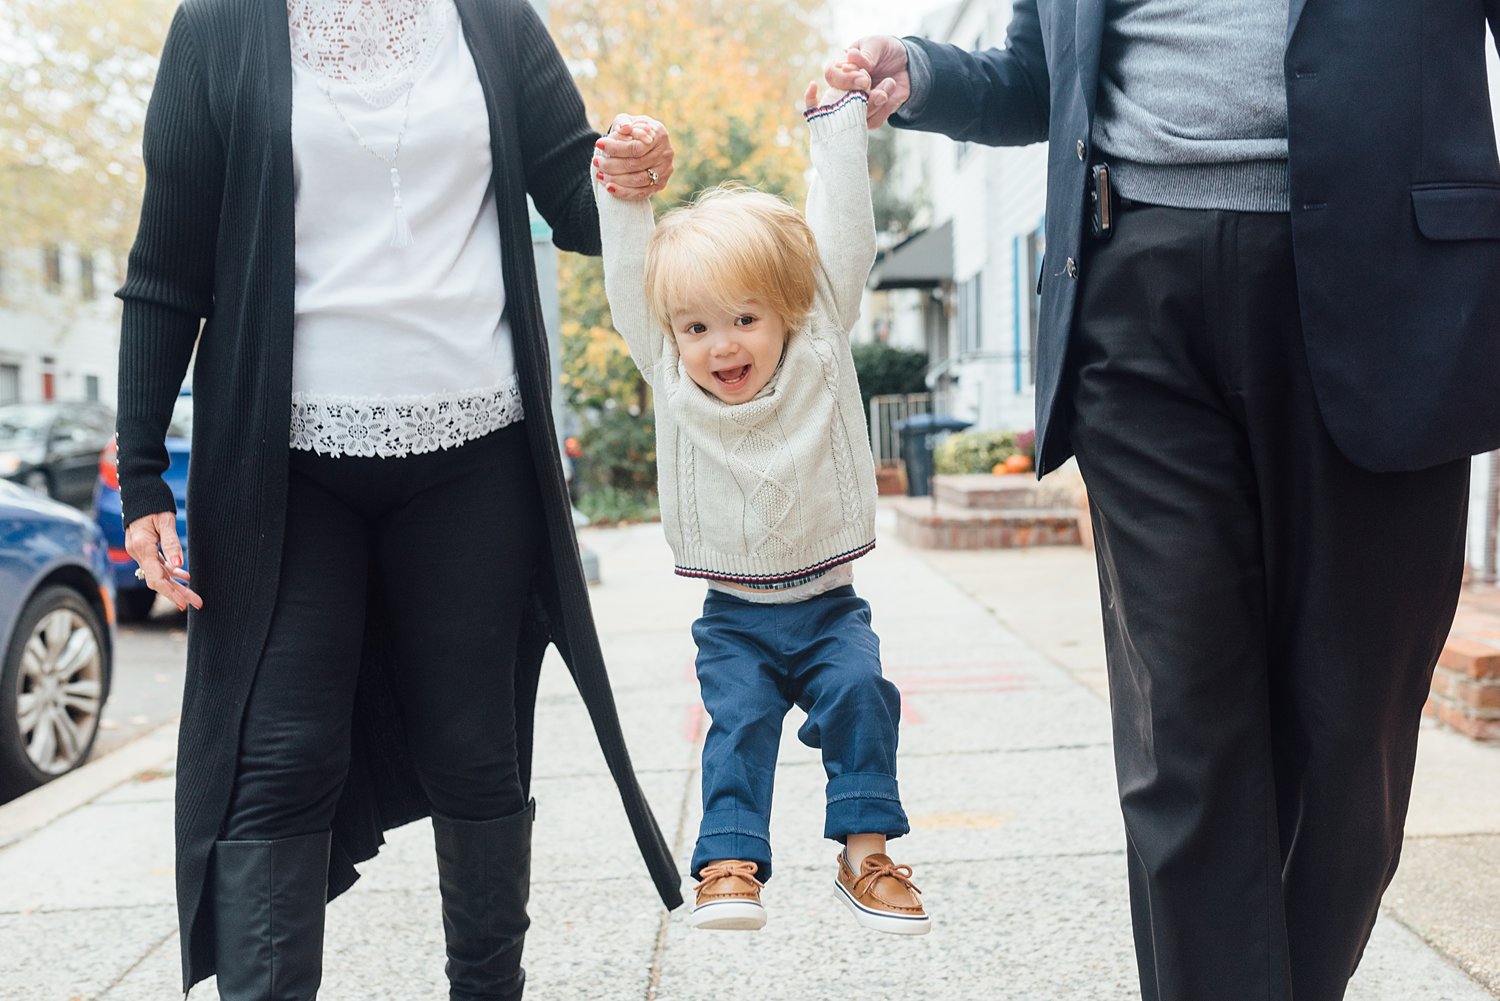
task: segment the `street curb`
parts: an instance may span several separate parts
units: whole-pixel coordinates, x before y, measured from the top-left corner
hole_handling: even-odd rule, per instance
[[[70,812],[89,803],[146,771],[175,763],[178,722],[173,720],[158,727],[119,749],[10,802],[0,806],[0,850],[18,842]]]

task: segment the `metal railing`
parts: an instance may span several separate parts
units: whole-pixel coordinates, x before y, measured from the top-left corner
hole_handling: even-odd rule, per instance
[[[872,450],[876,464],[893,463],[901,459],[900,438],[894,428],[895,424],[911,416],[932,411],[933,397],[931,393],[915,393],[874,396],[870,402],[870,425]]]

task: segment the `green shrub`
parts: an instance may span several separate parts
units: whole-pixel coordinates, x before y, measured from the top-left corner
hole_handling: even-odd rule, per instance
[[[968,431],[951,434],[937,446],[934,452],[934,469],[937,474],[946,475],[981,473],[990,473],[996,465],[1004,462],[1009,456],[1021,452],[1016,431]]]
[[[576,487],[581,494],[605,488],[635,493],[654,492],[656,484],[656,465],[654,419],[650,414],[632,415],[628,409],[616,406],[598,411],[586,418],[586,427],[580,438],[582,453],[575,466]]]
[[[928,359],[926,352],[893,348],[882,342],[870,342],[852,346],[852,353],[860,388],[865,419],[869,419],[870,401],[873,396],[925,392],[927,387],[924,380]]]
[[[612,487],[596,487],[581,495],[577,503],[578,509],[596,525],[620,524],[658,520],[660,515],[656,491],[639,491],[623,490]]]

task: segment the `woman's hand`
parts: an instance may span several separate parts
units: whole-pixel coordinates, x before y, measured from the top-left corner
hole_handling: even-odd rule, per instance
[[[825,70],[825,77],[829,86],[842,90],[868,89],[867,125],[871,130],[880,127],[910,97],[910,83],[905,45],[898,37],[888,35],[862,37],[846,50],[844,59],[829,64]]]
[[[593,168],[597,178],[614,197],[629,201],[642,200],[663,189],[672,173],[675,153],[665,125],[648,116],[621,114],[616,116],[609,133],[597,140]]]
[[[203,603],[201,597],[185,585],[191,575],[183,568],[182,550],[176,527],[176,512],[161,512],[136,519],[126,529],[125,549],[145,574],[144,579],[151,590],[168,598],[183,612],[190,605],[201,610]]]

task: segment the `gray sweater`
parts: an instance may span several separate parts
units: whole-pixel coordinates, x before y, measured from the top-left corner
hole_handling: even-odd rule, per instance
[[[1176,207],[1268,212],[1288,210],[1286,97],[1283,64],[1288,16],[1288,0],[1107,0],[1093,138],[1098,157],[1110,162],[1119,193],[1139,201]]]
[[[1121,195],[1145,202],[1176,207],[1268,212],[1288,210],[1286,97],[1283,64],[1289,0],[1108,0],[1092,143],[1099,158],[1110,162]],[[927,98],[932,70],[920,46],[906,45],[912,90],[906,107],[915,113]]]

